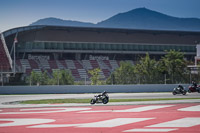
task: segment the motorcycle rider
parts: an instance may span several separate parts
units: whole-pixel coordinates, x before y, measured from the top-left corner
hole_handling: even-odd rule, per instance
[[[104,91],[102,93],[97,96],[100,97],[106,94],[108,92]]]
[[[196,91],[197,87],[197,83],[193,81],[192,82],[192,86]]]
[[[183,92],[184,91],[184,87],[183,86],[179,84],[178,87],[179,89],[180,87],[180,92]]]
[[[105,91],[101,94],[104,95],[108,92]]]

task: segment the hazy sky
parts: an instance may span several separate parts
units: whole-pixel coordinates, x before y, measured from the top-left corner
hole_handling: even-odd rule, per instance
[[[163,13],[169,15],[177,17],[191,18],[195,17],[196,18],[200,18],[200,0],[0,0],[0,31],[4,31],[13,28],[22,26],[26,26],[40,19],[48,17],[54,17],[63,19],[68,20],[75,20],[79,21],[96,23],[104,20],[118,13],[126,12],[133,9],[143,7]]]

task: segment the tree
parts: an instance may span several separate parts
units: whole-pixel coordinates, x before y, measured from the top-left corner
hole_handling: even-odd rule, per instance
[[[154,59],[150,59],[150,57],[148,53],[147,53],[145,57],[143,59],[142,57],[138,64],[136,64],[135,68],[135,72],[138,76],[140,80],[140,83],[154,83],[158,81],[157,78],[158,80],[158,75],[159,75],[157,67],[157,63]]]
[[[59,76],[60,80],[60,84],[63,85],[70,85],[74,84],[74,80],[70,72],[66,70],[60,70],[60,74],[59,72],[60,75]]]
[[[38,85],[36,84],[43,85],[70,85],[74,84],[74,80],[70,72],[66,70],[54,70],[52,74],[52,78],[49,78],[48,73],[47,71],[42,72],[38,72],[32,71],[30,75],[27,79],[27,82],[31,84],[29,85]]]
[[[108,78],[107,77],[106,84],[112,84],[112,85],[117,83],[115,79],[115,75],[113,71]]]
[[[66,70],[54,70],[52,74],[53,78],[51,80],[50,78],[49,84],[56,85],[69,85],[74,84],[74,80],[70,72]]]
[[[43,73],[39,72],[32,71],[29,77],[27,79],[27,83],[28,81],[30,85],[35,85],[39,84],[39,86],[42,82],[42,74]]]
[[[96,69],[90,70],[89,69],[88,73],[91,74],[91,81],[92,81],[91,85],[96,85],[100,84],[100,74],[98,74],[102,71],[98,68],[94,68]]]
[[[60,82],[59,84],[60,81],[59,82],[60,79],[59,75],[60,71],[61,70],[54,70],[52,73],[53,78],[50,80],[50,84],[55,85],[60,85]]]
[[[184,59],[184,54],[178,51],[172,50],[168,51],[165,51],[168,53],[163,57],[161,59],[159,64],[159,69],[162,73],[166,73],[170,78],[171,83],[178,83],[184,80],[184,73],[187,69],[186,61]],[[176,80],[175,78],[176,76]]]
[[[134,72],[134,66],[132,65],[128,62],[120,62],[120,67],[115,70],[110,76],[107,80],[107,82],[106,80],[107,84],[132,84],[136,83],[136,76]]]
[[[42,74],[42,80],[41,85],[47,85],[49,81],[50,77],[49,79],[48,72],[45,70]]]

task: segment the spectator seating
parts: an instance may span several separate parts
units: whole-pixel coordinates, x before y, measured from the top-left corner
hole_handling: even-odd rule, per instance
[[[39,67],[35,60],[31,59],[32,60],[28,60],[31,67],[31,69],[39,69]]]
[[[83,66],[81,65],[81,61],[77,60],[73,60],[74,64],[77,70],[78,69],[83,69]]]
[[[48,62],[51,69],[58,69],[57,60],[49,60]]]
[[[89,78],[88,77],[88,75],[86,70],[84,69],[78,69],[78,73],[79,73],[81,79]]]
[[[98,63],[97,60],[89,60],[91,65],[93,69],[98,68],[100,68]]]
[[[113,60],[109,60],[111,67],[112,71],[113,70],[119,67],[119,61]]]
[[[81,78],[79,73],[77,69],[70,69],[71,72],[73,77],[76,79],[80,79]]]
[[[74,60],[67,60],[65,61],[67,65],[68,70],[69,69],[76,69],[75,65],[73,61]]]
[[[90,60],[82,60],[83,67],[87,70],[92,69],[93,69],[92,64],[91,66]]]
[[[31,71],[41,72],[46,70],[48,71],[50,75],[54,70],[65,69],[66,69],[70,71],[75,80],[82,80],[90,78],[91,76],[92,75],[88,74],[88,71],[96,68],[100,68],[101,70],[100,74],[99,72],[101,78],[104,79],[108,78],[114,69],[118,68],[120,64],[120,61],[116,60],[53,60],[43,61],[46,63],[42,63],[42,64],[38,61],[30,59],[21,59],[16,61],[18,67],[22,67],[26,68],[26,73],[29,74],[30,74]],[[130,62],[133,66],[134,64],[135,63],[131,60],[127,60],[127,62]],[[44,67],[41,67],[42,66]]]
[[[7,72],[11,71],[12,67],[12,61],[6,45],[5,42],[3,35],[0,33],[0,72]]]
[[[56,60],[56,63],[58,67],[58,69],[66,69],[67,68],[67,64],[66,64],[65,60]]]

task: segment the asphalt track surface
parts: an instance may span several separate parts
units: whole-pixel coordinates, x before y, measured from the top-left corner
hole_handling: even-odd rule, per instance
[[[196,100],[166,101],[144,102],[110,103],[106,105],[100,104],[93,105],[87,104],[60,104],[38,105],[2,104],[1,103],[25,100],[47,99],[52,98],[56,99],[69,98],[90,98],[95,94],[79,94],[81,95],[73,94],[57,94],[53,95],[0,95],[1,104],[0,105],[0,133],[42,133],[46,132],[51,133],[99,133],[124,133],[128,132],[147,133],[167,133],[165,132],[174,133],[200,133],[200,101]],[[110,98],[163,98],[186,97],[199,97],[200,93],[192,93],[185,96],[179,95],[174,96],[170,93],[129,93],[125,94],[109,94]]]
[[[131,105],[109,106],[96,106],[74,107],[68,107],[28,108],[18,108],[0,109],[0,132],[5,133],[42,133],[46,132],[51,133],[112,133],[137,132],[143,132],[148,133],[157,132],[161,133],[165,132],[174,133],[200,133],[200,104],[196,103],[188,104],[167,104],[145,105]]]
[[[48,99],[65,99],[69,98],[82,99],[87,99],[94,98],[92,97],[96,94],[45,94],[47,95],[42,94],[40,95],[0,95],[0,108],[8,108],[27,107],[43,107],[62,106],[88,106],[90,105],[89,102],[85,104],[53,104],[49,105],[45,104],[39,104],[35,105],[35,104],[30,105],[10,104],[11,102],[17,103],[17,101],[33,100]],[[110,100],[111,99],[149,99],[168,98],[200,98],[200,93],[188,93],[185,95],[180,95],[182,94],[176,95],[172,95],[171,91],[170,93],[109,93]],[[131,102],[113,103],[109,103],[106,105],[129,105],[136,104],[134,105],[143,104],[156,104],[175,103],[193,103],[200,102],[200,99],[192,99],[188,100],[184,100],[162,101],[155,101],[149,102],[151,101],[135,102]],[[96,104],[101,106],[103,105],[101,104]]]

